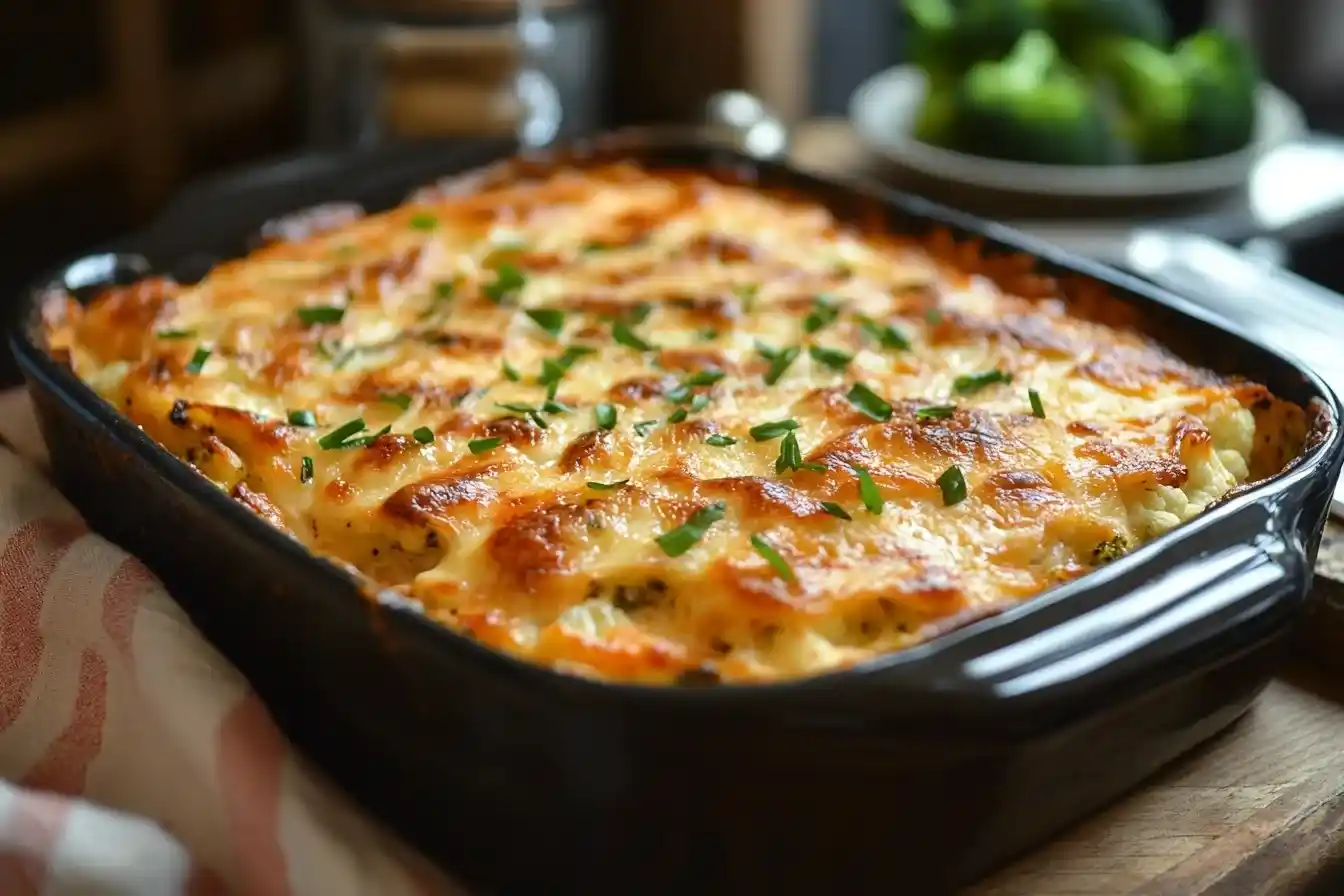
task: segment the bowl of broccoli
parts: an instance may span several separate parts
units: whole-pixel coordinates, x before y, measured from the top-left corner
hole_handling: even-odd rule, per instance
[[[897,163],[928,176],[991,189],[1058,196],[1135,198],[1199,194],[1241,186],[1258,154],[1306,131],[1302,111],[1292,100],[1260,78],[1253,54],[1239,39],[1211,28],[1174,42],[1164,9],[1154,0],[901,0],[907,21],[907,64],[881,73],[862,85],[851,101],[851,118],[862,140]]]

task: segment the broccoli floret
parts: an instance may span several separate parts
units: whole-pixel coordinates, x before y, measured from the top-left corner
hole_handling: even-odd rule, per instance
[[[1255,88],[1259,77],[1248,49],[1217,32],[1202,32],[1180,43],[1171,54],[1133,38],[1114,38],[1091,43],[1084,58],[1084,67],[1098,82],[1111,85],[1120,108],[1119,131],[1139,162],[1156,163],[1194,159],[1235,151],[1250,142],[1255,122]]]
[[[932,82],[938,83],[962,75],[978,61],[1001,59],[1027,31],[1045,30],[1049,22],[1046,0],[903,0],[909,27],[906,58],[926,72]]]
[[[1070,56],[1084,51],[1087,46],[1095,41],[1114,38],[1131,38],[1162,49],[1170,46],[1172,31],[1170,19],[1158,0],[1049,0],[1050,31]]]
[[[1024,35],[1002,61],[984,61],[972,67],[960,85],[955,124],[956,148],[989,157],[1049,164],[1100,165],[1115,159],[1116,143],[1107,121],[1094,101],[1090,85],[1061,58],[1052,39],[1042,31],[1031,31]]]
[[[1190,106],[1188,118],[1190,158],[1204,157],[1238,151],[1252,141],[1256,122],[1256,90],[1260,75],[1253,54],[1242,42],[1214,30],[1205,30],[1189,37],[1176,47],[1173,57],[1190,90]]]
[[[1095,80],[1112,86],[1120,110],[1118,130],[1138,161],[1148,163],[1168,162],[1189,158],[1191,150],[1188,126],[1192,91],[1184,73],[1173,56],[1160,49],[1137,39],[1121,37],[1097,41],[1090,45],[1083,61],[1084,67]]]

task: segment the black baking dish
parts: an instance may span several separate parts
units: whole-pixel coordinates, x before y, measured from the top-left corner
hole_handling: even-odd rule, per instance
[[[36,323],[36,301],[52,285],[81,291],[151,270],[178,273],[239,252],[265,219],[320,200],[354,200],[372,209],[393,205],[427,178],[477,164],[481,156],[428,148],[324,157],[308,172],[300,163],[214,183],[183,198],[158,225],[39,284],[11,343],[33,393],[58,484],[96,528],[149,562],[208,637],[245,673],[293,741],[361,802],[451,872],[489,892],[939,892],[970,881],[1104,804],[1240,715],[1267,681],[1274,655],[1303,612],[1316,550],[1344,453],[1338,401],[1316,376],[1175,296],[912,197],[838,185],[700,141],[635,133],[605,140],[572,153],[746,172],[764,184],[799,187],[828,201],[841,215],[881,213],[889,229],[917,234],[938,226],[985,238],[988,251],[1030,251],[1047,273],[1081,273],[1104,281],[1141,312],[1146,327],[1194,362],[1247,375],[1317,412],[1314,440],[1290,468],[1111,565],[1010,610],[861,668],[792,683],[750,687],[660,688],[613,685],[570,677],[499,655],[427,621],[405,602],[367,597],[364,583],[279,534],[155,444],[44,352]]]

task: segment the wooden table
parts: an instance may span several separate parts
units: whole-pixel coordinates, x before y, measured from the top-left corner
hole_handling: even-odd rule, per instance
[[[1344,648],[1334,670],[1325,655],[1331,644],[1344,644],[1344,526],[1331,522],[1321,550],[1315,596],[1343,609],[1311,625],[1311,655],[1284,670],[1245,717],[1225,732],[1166,769],[1122,800],[967,892],[966,896],[1258,896],[1262,894],[1344,894]],[[891,172],[867,154],[842,122],[805,123],[794,133],[793,154],[798,163],[815,170],[849,176],[871,176],[890,182]]]

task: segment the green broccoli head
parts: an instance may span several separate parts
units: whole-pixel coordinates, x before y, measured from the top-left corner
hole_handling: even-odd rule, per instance
[[[1191,89],[1183,72],[1173,56],[1158,48],[1134,38],[1119,37],[1096,41],[1090,45],[1083,59],[1083,67],[1096,82],[1108,84],[1113,89],[1113,98],[1119,109],[1117,129],[1137,160],[1146,163],[1170,162],[1190,158],[1191,148],[1187,125],[1191,101]]]
[[[1088,45],[1096,41],[1117,38],[1131,38],[1162,49],[1170,46],[1172,29],[1169,17],[1158,0],[1049,0],[1050,31],[1070,55],[1082,52]]]
[[[1053,40],[1042,31],[1031,31],[1022,36],[1003,60],[979,62],[967,73],[960,86],[955,129],[958,149],[985,156],[1050,164],[1091,165],[1107,164],[1115,159],[1116,143],[1108,123],[1095,102],[1089,84],[1062,59]]]
[[[1002,58],[1027,31],[1045,29],[1049,21],[1047,13],[1049,0],[904,0],[908,29],[907,58],[926,72],[934,83],[957,78],[979,61]]]
[[[1259,80],[1258,68],[1250,49],[1238,40],[1213,30],[1205,30],[1191,36],[1176,47],[1173,57],[1190,91],[1188,127],[1191,157],[1204,157],[1238,151],[1250,143],[1254,135],[1256,120],[1256,90]]]

